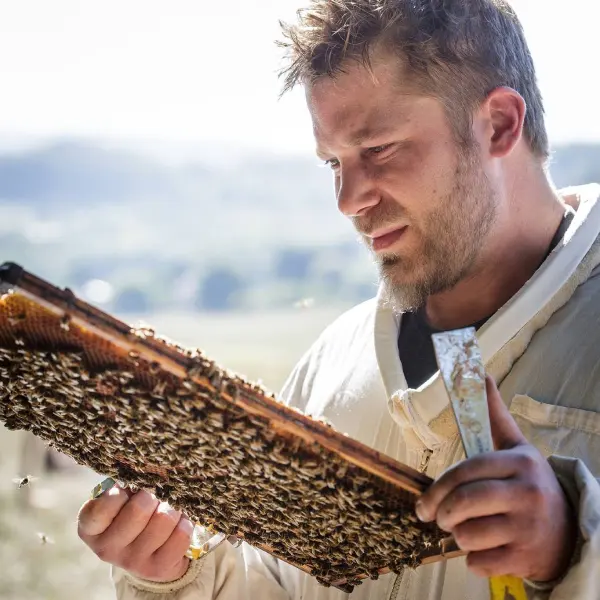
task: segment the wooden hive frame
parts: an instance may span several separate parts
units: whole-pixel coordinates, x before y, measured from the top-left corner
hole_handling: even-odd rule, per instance
[[[419,523],[414,514],[414,502],[432,481],[426,476],[285,405],[264,389],[220,368],[198,351],[187,350],[145,329],[137,330],[76,298],[69,289],[62,290],[9,262],[0,268],[0,418],[9,429],[27,429],[79,463],[131,485],[148,489],[197,521],[227,535],[233,535],[317,577],[323,585],[333,585],[348,592],[363,579],[461,554],[435,525]]]

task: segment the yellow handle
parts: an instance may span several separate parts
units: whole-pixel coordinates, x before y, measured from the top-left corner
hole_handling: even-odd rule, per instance
[[[527,600],[527,594],[525,590],[524,584],[522,579],[512,576],[498,576],[490,578],[490,594],[491,600]]]

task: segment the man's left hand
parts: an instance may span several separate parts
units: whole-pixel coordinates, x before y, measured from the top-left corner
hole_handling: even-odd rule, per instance
[[[508,574],[541,582],[553,580],[563,575],[569,564],[576,540],[577,523],[562,488],[547,461],[525,438],[503,402],[493,380],[488,377],[486,383],[492,433],[497,452],[484,454],[466,460],[450,468],[424,493],[417,505],[418,516],[425,521],[436,521],[440,528],[453,534],[458,547],[468,552],[467,563],[472,572],[485,577]]]

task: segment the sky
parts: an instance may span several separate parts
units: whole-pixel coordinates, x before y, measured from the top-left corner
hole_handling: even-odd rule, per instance
[[[301,89],[279,99],[280,83],[276,76],[281,54],[273,42],[279,35],[278,19],[291,19],[303,0],[107,0],[0,0],[0,149],[65,136],[127,141],[161,147],[202,147],[205,152],[252,148],[307,155],[313,152],[311,129]],[[600,120],[596,117],[600,84],[597,74],[600,51],[596,42],[600,5],[596,0],[514,0],[514,5],[522,20],[538,70],[538,76],[546,104],[548,128],[552,142],[600,140]]]

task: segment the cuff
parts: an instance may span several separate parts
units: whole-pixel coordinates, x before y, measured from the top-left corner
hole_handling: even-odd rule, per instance
[[[135,588],[142,591],[160,594],[172,593],[185,587],[194,581],[202,571],[205,562],[203,558],[196,560],[192,560],[185,574],[180,578],[174,581],[162,583],[154,582],[145,579],[139,578],[128,572],[124,572],[124,578]]]

